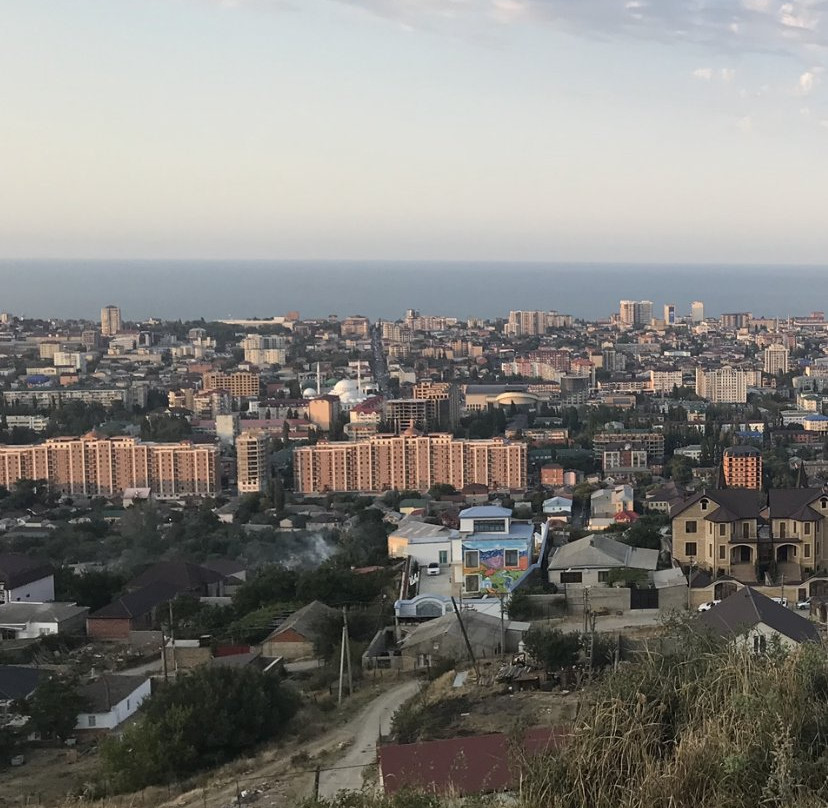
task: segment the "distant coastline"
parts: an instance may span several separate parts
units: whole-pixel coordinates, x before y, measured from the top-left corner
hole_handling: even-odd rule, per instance
[[[97,319],[101,306],[112,302],[120,306],[126,319],[215,319],[231,317],[268,317],[296,309],[305,318],[360,313],[372,318],[399,319],[409,307],[428,313],[461,317],[506,317],[511,309],[553,309],[586,319],[607,318],[622,298],[651,299],[657,316],[663,303],[675,303],[679,314],[687,314],[692,300],[703,300],[708,317],[728,311],[749,311],[758,316],[798,315],[828,308],[828,268],[816,266],[581,264],[508,262],[414,261],[371,261],[85,260],[0,260],[1,308],[14,314],[36,317]]]

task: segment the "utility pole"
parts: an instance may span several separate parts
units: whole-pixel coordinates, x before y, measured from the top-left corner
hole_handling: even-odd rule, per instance
[[[177,662],[175,640],[173,608],[172,599],[168,602],[169,611],[170,639],[173,662],[173,670],[177,675]]]
[[[505,593],[499,593],[500,607],[500,645],[501,655],[506,654],[505,641],[504,607],[503,602]]]
[[[689,571],[688,579],[687,600],[687,608],[689,613],[691,607],[691,589],[694,561],[691,556]]]
[[[461,614],[456,601],[454,597],[451,597],[452,604],[459,623],[464,641],[475,671],[478,680],[479,682],[480,675],[478,665],[463,622]]]
[[[338,706],[341,706],[342,700],[343,686],[345,659],[345,651],[347,631],[345,624],[343,623],[341,638],[341,646],[339,670],[338,693]]]
[[[347,618],[347,607],[343,607],[343,639],[345,650],[347,664],[348,682],[349,696],[353,696],[353,684],[351,660],[351,656],[348,625]]]

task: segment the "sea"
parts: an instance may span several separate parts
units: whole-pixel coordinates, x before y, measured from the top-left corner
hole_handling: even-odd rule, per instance
[[[675,303],[678,316],[689,314],[691,301],[704,301],[706,317],[728,312],[750,312],[756,316],[793,316],[828,310],[828,266],[641,264],[578,264],[510,262],[243,260],[0,260],[0,310],[24,317],[98,320],[102,305],[117,304],[127,322],[152,318],[183,320],[270,317],[297,310],[303,318],[359,314],[375,319],[396,320],[411,308],[430,315],[491,318],[508,316],[510,310],[553,310],[590,320],[605,318],[618,310],[619,299],[652,300],[655,318],[661,316],[663,304]]]

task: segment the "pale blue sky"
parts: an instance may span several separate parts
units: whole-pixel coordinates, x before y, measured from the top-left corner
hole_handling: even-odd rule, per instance
[[[0,31],[0,257],[422,258],[590,261],[821,263],[828,254],[828,75],[822,75],[828,41],[828,13],[819,0],[233,0],[6,0]]]

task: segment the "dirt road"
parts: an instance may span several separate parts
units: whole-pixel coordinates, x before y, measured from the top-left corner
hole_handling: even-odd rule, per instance
[[[392,715],[403,703],[416,694],[419,688],[419,683],[415,681],[408,681],[382,695],[369,704],[346,728],[353,733],[353,742],[344,756],[331,764],[332,769],[321,772],[319,792],[321,798],[332,798],[340,791],[359,791],[362,787],[363,769],[376,761],[376,744],[379,734],[389,734]]]

